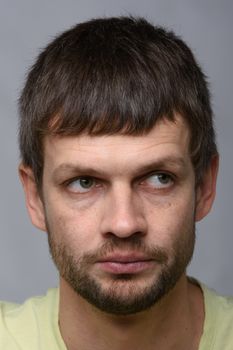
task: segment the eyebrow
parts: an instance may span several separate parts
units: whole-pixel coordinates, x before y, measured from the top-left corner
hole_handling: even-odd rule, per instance
[[[135,177],[139,177],[150,172],[157,170],[170,170],[168,169],[179,171],[183,170],[187,168],[187,163],[182,157],[174,156],[168,156],[160,159],[148,161],[147,160],[147,164],[140,165],[136,168],[134,168],[132,172],[135,176]],[[75,177],[80,176],[103,177],[107,176],[107,172],[102,169],[98,169],[98,167],[91,166],[87,166],[76,163],[63,163],[53,170],[52,177],[55,182],[59,182],[60,179],[64,176]]]
[[[136,172],[140,174],[145,174],[157,169],[160,170],[164,170],[168,168],[171,168],[177,170],[185,169],[187,166],[187,164],[182,157],[179,157],[169,156],[163,158],[152,161],[151,162],[144,165],[139,166]]]

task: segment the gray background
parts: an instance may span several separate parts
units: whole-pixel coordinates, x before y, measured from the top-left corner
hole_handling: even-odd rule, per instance
[[[1,170],[0,193],[0,298],[20,302],[32,295],[44,293],[47,288],[57,284],[57,274],[48,254],[46,234],[38,231],[31,224],[26,212],[22,190],[17,175],[18,154],[17,145],[17,99],[27,70],[40,50],[58,33],[66,29],[77,22],[98,16],[123,15],[130,14],[145,16],[155,23],[164,25],[174,30],[184,38],[194,51],[205,72],[209,77],[212,92],[221,162],[216,203],[210,215],[197,226],[197,242],[195,256],[188,272],[222,293],[233,294],[233,257],[232,253],[233,241],[232,227],[233,213],[232,209],[233,197],[232,174],[233,125],[232,110],[233,72],[232,68],[233,46],[233,2],[225,0],[189,0],[142,0],[93,1],[65,0],[42,0],[38,1],[28,0],[0,0],[0,112],[1,124],[0,133],[1,137],[0,158]]]

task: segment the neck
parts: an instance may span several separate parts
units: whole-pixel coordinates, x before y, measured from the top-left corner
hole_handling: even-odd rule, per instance
[[[203,328],[204,318],[203,296],[199,287],[189,282],[184,275],[175,286],[163,299],[150,309],[133,315],[125,316],[116,316],[102,312],[91,305],[85,300],[74,292],[67,282],[61,279],[60,288],[59,322],[61,334],[68,350],[80,349],[104,350],[106,349],[119,350],[123,348],[132,349],[138,349],[151,350],[157,348],[161,350],[184,350],[188,349],[193,350],[197,350]]]

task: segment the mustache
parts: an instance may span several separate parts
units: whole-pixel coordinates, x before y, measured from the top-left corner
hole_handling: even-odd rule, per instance
[[[158,263],[163,264],[167,263],[168,259],[168,254],[166,250],[158,246],[154,247],[149,247],[144,243],[140,237],[134,236],[123,239],[113,236],[99,248],[94,251],[90,251],[86,253],[82,256],[81,260],[87,264],[92,264],[101,259],[103,259],[109,255],[118,252],[123,253],[132,253],[144,255],[146,259],[155,261]]]

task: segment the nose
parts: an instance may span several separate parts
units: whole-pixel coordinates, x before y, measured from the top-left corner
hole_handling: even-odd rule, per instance
[[[127,238],[133,235],[145,235],[147,231],[147,223],[144,214],[143,206],[142,202],[137,194],[133,190],[130,186],[126,185],[119,184],[114,186],[109,192],[105,201],[101,225],[101,231],[103,235],[113,235],[119,238]]]

